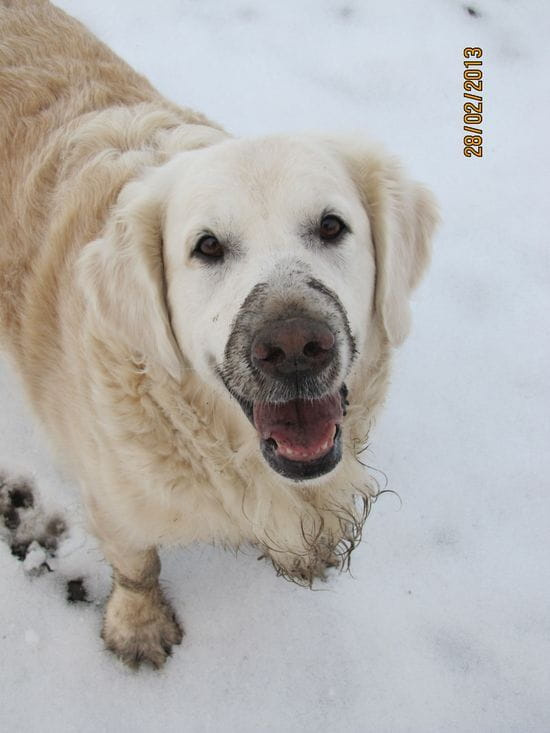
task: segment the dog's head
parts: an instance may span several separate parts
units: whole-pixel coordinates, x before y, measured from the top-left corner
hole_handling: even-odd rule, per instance
[[[395,161],[375,147],[346,140],[276,137],[257,140],[229,140],[207,148],[179,154],[168,163],[126,187],[103,238],[86,247],[80,261],[81,277],[96,315],[110,322],[130,348],[161,364],[177,379],[183,360],[207,383],[238,403],[258,434],[259,446],[267,463],[282,476],[301,481],[316,478],[336,468],[341,458],[349,378],[367,356],[365,347],[374,328],[394,347],[403,341],[409,329],[409,298],[429,259],[429,241],[437,216],[431,195],[423,187],[406,179]]]

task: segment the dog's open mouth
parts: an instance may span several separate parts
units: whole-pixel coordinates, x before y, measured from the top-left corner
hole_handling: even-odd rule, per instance
[[[322,475],[333,469],[340,460],[342,452],[341,441],[341,426],[344,416],[346,390],[344,386],[339,392],[316,400],[304,400],[298,399],[283,403],[254,403],[252,411],[252,419],[260,437],[263,456],[273,469],[284,476],[298,480],[311,479]]]

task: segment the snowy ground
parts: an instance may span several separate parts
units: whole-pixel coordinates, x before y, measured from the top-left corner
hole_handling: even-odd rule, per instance
[[[198,108],[238,135],[309,129],[368,131],[402,157],[411,171],[435,190],[444,214],[430,274],[416,298],[414,333],[398,355],[389,403],[373,437],[369,463],[384,470],[403,503],[387,494],[376,505],[353,563],[354,578],[339,576],[319,592],[307,592],[278,578],[252,555],[233,556],[205,546],[165,555],[163,575],[188,634],[163,671],[131,673],[104,651],[98,636],[102,604],[108,592],[109,572],[80,524],[77,496],[71,483],[57,473],[7,370],[0,371],[0,472],[34,479],[43,506],[25,510],[32,518],[63,513],[70,526],[69,538],[61,543],[53,572],[35,577],[0,541],[0,729],[7,731],[155,731],[394,732],[548,731],[550,727],[550,631],[548,570],[550,511],[549,329],[550,265],[548,228],[549,112],[548,90],[550,5],[532,0],[471,0],[472,13],[459,0],[370,1],[167,0],[153,6],[144,0],[99,3],[94,0],[64,0],[59,4],[79,18],[175,101]],[[462,49],[480,45],[484,51],[484,158],[462,156]],[[84,576],[91,603],[66,603],[66,580]]]

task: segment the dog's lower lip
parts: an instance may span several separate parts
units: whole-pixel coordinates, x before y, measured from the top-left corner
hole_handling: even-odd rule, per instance
[[[334,434],[330,443],[327,441],[324,447],[324,452],[323,452],[312,459],[304,459],[300,458],[299,451],[296,451],[296,458],[291,458],[287,455],[281,456],[290,462],[303,463],[311,463],[324,457],[331,451],[340,434],[341,430],[340,424],[335,424]],[[276,440],[272,437],[263,440],[263,444],[268,451],[274,455],[278,453],[279,446]]]
[[[342,455],[342,422],[347,412],[348,400],[347,385],[343,382],[339,389],[331,394],[312,401],[296,400],[286,403],[271,404],[250,402],[233,393],[247,418],[259,434],[261,452],[264,458],[274,471],[292,480],[299,481],[317,478],[329,472],[340,462]],[[292,428],[297,416],[288,415],[288,409],[292,402],[296,410],[313,410],[309,417],[302,415],[306,422],[296,434],[296,425]],[[328,427],[332,421],[333,432],[330,436]],[[283,451],[278,442],[277,437],[283,440]],[[284,428],[287,419],[289,428]],[[316,424],[318,419],[322,420],[320,424]],[[322,427],[325,423],[325,435]],[[334,401],[338,395],[339,401]]]
[[[252,408],[252,421],[259,435],[261,450],[264,458],[273,470],[288,478],[298,481],[317,478],[331,471],[340,461],[342,454],[342,423],[345,413],[347,391],[344,384],[340,389],[316,400],[293,400],[283,403],[253,403]]]
[[[341,426],[337,425],[335,430],[334,441],[327,452],[311,460],[293,460],[278,451],[276,441],[270,438],[261,440],[260,443],[263,456],[266,461],[274,471],[289,479],[299,482],[318,478],[333,470],[340,461],[342,454]]]

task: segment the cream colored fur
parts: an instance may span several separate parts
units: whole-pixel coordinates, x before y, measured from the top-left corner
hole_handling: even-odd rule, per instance
[[[356,457],[386,390],[391,347],[403,342],[409,327],[409,296],[428,263],[430,238],[437,214],[429,192],[404,177],[395,161],[373,144],[334,138],[275,138],[236,142],[201,115],[172,105],[76,22],[46,2],[0,2],[0,344],[11,356],[24,380],[32,405],[81,484],[91,526],[115,570],[115,585],[104,628],[105,642],[127,662],[161,664],[171,645],[181,638],[176,621],[158,588],[158,571],[151,571],[143,582],[143,557],[160,545],[217,542],[235,547],[247,542],[257,543],[282,573],[307,584],[327,566],[337,564],[357,539],[364,518],[356,497],[372,497],[374,490]],[[320,479],[296,484],[278,476],[261,457],[256,431],[205,365],[212,349],[222,351],[233,316],[267,262],[294,255],[288,238],[271,239],[227,288],[234,296],[205,296],[192,267],[185,269],[183,233],[192,207],[181,207],[185,196],[206,212],[219,196],[212,170],[219,165],[237,207],[255,166],[287,157],[292,150],[324,191],[327,169],[361,231],[350,273],[347,286],[329,265],[323,271],[346,305],[360,345],[360,355],[348,378],[351,404],[344,425],[344,456],[336,470]],[[269,192],[252,212],[242,226],[259,233],[260,220],[271,223],[262,230],[262,241],[284,230],[286,202],[297,196],[271,180]],[[214,307],[221,319],[199,320]],[[207,160],[206,173],[189,174]]]

